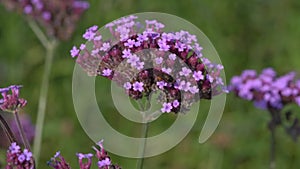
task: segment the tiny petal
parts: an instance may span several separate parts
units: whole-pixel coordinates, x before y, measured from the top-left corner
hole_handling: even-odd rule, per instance
[[[132,88],[132,86],[130,82],[126,82],[123,86],[124,88],[128,90]]]

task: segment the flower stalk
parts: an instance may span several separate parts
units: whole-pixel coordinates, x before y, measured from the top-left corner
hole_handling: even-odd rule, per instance
[[[143,141],[140,147],[140,154],[139,152],[141,159],[140,157],[137,161],[137,169],[142,169],[143,167],[144,159],[145,151],[147,140],[149,125],[149,123],[145,121],[144,121],[142,126],[141,137],[142,139],[143,137]],[[143,117],[144,120],[147,117]]]
[[[47,99],[48,94],[49,82],[51,72],[51,68],[53,63],[54,52],[58,43],[54,40],[47,42],[46,51],[46,57],[44,71],[43,78],[40,90],[37,118],[36,125],[36,135],[34,141],[34,154],[37,161],[38,161],[40,154],[41,145],[42,139],[43,128],[45,116]]]
[[[43,32],[41,28],[37,25],[37,23],[33,20],[28,19],[28,22],[30,27],[46,50],[46,57],[44,66],[44,70],[42,82],[40,90],[40,94],[39,99],[37,117],[36,124],[36,128],[34,142],[33,148],[36,161],[38,161],[40,154],[42,138],[45,115],[47,103],[48,90],[49,86],[49,82],[53,60],[55,50],[57,46],[57,42],[54,38],[50,40],[47,37]]]
[[[147,142],[148,131],[149,127],[148,119],[145,110],[146,112],[147,107],[150,103],[149,99],[147,99],[146,103],[143,105],[140,100],[139,102],[138,102],[141,113],[143,120],[143,122],[141,132],[141,138],[143,138],[143,141],[140,146],[139,151],[140,151],[139,153],[140,157],[137,161],[136,167],[137,169],[141,169],[143,168],[144,160],[145,151]]]
[[[276,140],[275,136],[276,130],[274,127],[272,130],[271,128],[271,142],[270,157],[270,169],[275,169],[276,167],[275,155],[276,153]]]
[[[28,138],[25,133],[23,127],[23,126],[20,121],[18,110],[15,110],[14,114],[13,112],[15,120],[19,131],[21,136],[22,141],[26,149],[29,149],[27,150],[31,151],[30,145],[27,138]]]
[[[11,143],[16,142],[16,139],[12,131],[7,123],[1,114],[0,115],[0,125],[4,131],[6,135],[10,142]]]

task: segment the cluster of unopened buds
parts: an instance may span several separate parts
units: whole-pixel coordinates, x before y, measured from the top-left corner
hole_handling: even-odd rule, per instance
[[[271,67],[263,70],[261,74],[257,74],[255,70],[245,70],[240,76],[236,76],[231,79],[230,91],[231,90],[236,93],[236,95],[244,99],[253,101],[255,106],[264,109],[272,108],[273,109],[282,109],[284,105],[291,103],[295,103],[300,106],[300,80],[295,80],[295,72],[291,72],[282,76],[277,76],[275,71]]]
[[[117,165],[112,164],[111,160],[107,153],[103,147],[103,141],[101,141],[97,143],[98,147],[93,147],[93,148],[96,152],[96,154],[95,155],[98,161],[97,163],[97,167],[100,169],[120,169],[122,168]],[[60,153],[61,152],[57,152],[53,158],[48,162],[49,163],[47,164],[55,169],[69,169],[71,168],[64,158]],[[75,154],[77,155],[79,162],[79,168],[82,169],[90,169],[92,165],[92,159],[94,155],[90,153],[86,154],[80,153]]]
[[[224,67],[220,64],[211,63],[209,59],[203,57],[202,48],[199,44],[195,35],[183,30],[176,32],[163,32],[165,25],[155,20],[144,20],[145,23],[139,22],[137,16],[129,16],[113,21],[105,26],[105,30],[110,31],[110,37],[101,34],[98,30],[98,26],[93,26],[86,30],[83,36],[88,42],[77,47],[74,46],[71,51],[71,56],[77,58],[76,62],[91,76],[102,76],[112,80],[124,88],[129,96],[134,99],[148,98],[153,91],[162,91],[163,97],[159,97],[159,101],[162,105],[161,111],[164,113],[175,112],[187,112],[192,104],[200,99],[211,99],[212,96],[219,94],[226,91],[220,73]]]
[[[41,24],[47,30],[48,34],[57,38],[63,40],[69,39],[75,29],[75,25],[78,20],[85,10],[89,8],[89,3],[84,0],[50,0],[52,1],[46,0],[0,0],[9,10],[15,10],[25,14],[29,16]]]
[[[25,106],[27,103],[27,101],[25,99],[21,98],[19,98],[19,90],[22,86],[17,85],[13,85],[6,88],[0,88],[0,92],[2,96],[2,97],[0,100],[0,110],[10,112],[14,112],[17,108],[21,108]]]

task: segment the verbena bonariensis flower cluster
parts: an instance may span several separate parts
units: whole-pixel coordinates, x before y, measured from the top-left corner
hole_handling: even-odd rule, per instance
[[[80,17],[87,8],[89,8],[89,3],[84,0],[0,0],[9,10],[15,10],[21,13],[23,13],[31,17],[42,25],[47,30],[48,34],[57,38],[63,40],[69,39],[73,32],[76,24]]]
[[[21,86],[17,85],[13,85],[6,88],[0,88],[0,92],[3,98],[0,99],[0,110],[14,113],[17,122],[7,123],[0,112],[0,124],[2,128],[7,136],[10,142],[10,146],[7,151],[6,156],[6,169],[35,169],[35,160],[32,153],[28,142],[32,139],[33,135],[31,130],[34,130],[31,125],[30,121],[24,121],[27,123],[21,123],[18,115],[19,109],[26,105],[27,101],[19,96]],[[96,157],[98,161],[97,165],[99,169],[122,169],[117,165],[112,164],[111,160],[107,153],[104,149],[103,144],[103,140],[97,143],[98,147],[93,147],[96,152]],[[58,151],[55,156],[48,162],[48,165],[56,169],[69,169],[71,168],[65,160]],[[87,154],[77,153],[80,169],[90,169],[92,164],[92,160],[93,154]],[[25,145],[25,149],[22,150],[18,143],[15,141],[21,142]],[[23,133],[32,134],[27,136]],[[27,128],[29,130],[23,130]],[[17,134],[17,137],[14,136]]]
[[[22,169],[34,169],[35,167],[34,162],[28,141],[28,137],[26,137],[23,126],[19,117],[19,109],[24,107],[26,105],[27,101],[19,96],[20,92],[20,88],[23,86],[17,85],[12,85],[5,88],[1,88],[0,91],[2,97],[0,100],[0,110],[10,112],[14,115],[15,119],[15,126],[19,129],[15,133],[16,129],[12,130],[10,125],[5,121],[8,121],[3,118],[2,113],[0,113],[0,124],[3,130],[11,144],[7,152],[6,169],[15,169],[13,168]],[[22,151],[20,147],[16,141],[22,142],[26,148]],[[16,134],[19,134],[20,137],[15,137]]]
[[[0,110],[8,112],[12,112],[16,111],[16,109],[24,107],[27,103],[28,102],[24,99],[23,98],[19,98],[19,90],[22,86],[17,85],[13,85],[6,88],[0,88],[0,92],[3,98],[0,99]]]
[[[289,126],[285,126],[288,133],[295,139],[300,135],[300,126],[297,118],[292,119],[291,111],[284,112],[286,118],[282,118],[282,111],[285,105],[294,103],[300,107],[300,80],[295,80],[295,73],[291,72],[282,76],[277,76],[275,71],[271,68],[266,68],[260,73],[262,74],[257,74],[255,70],[246,70],[239,76],[235,76],[231,79],[230,90],[234,92],[237,96],[246,100],[253,101],[255,106],[262,109],[269,110],[272,116],[272,120],[270,123],[270,127],[274,127],[278,125],[284,125],[283,120],[286,120],[293,123]]]
[[[210,62],[210,60],[202,56],[202,48],[199,44],[195,35],[183,30],[176,32],[163,32],[165,25],[155,20],[145,20],[144,23],[137,21],[138,16],[128,16],[112,22],[106,25],[105,29],[110,32],[110,37],[101,34],[98,30],[98,26],[93,26],[86,30],[82,37],[89,42],[86,44],[81,44],[78,49],[75,45],[71,51],[71,57],[77,57],[77,62],[90,76],[102,76],[111,79],[124,88],[129,96],[134,99],[148,98],[152,91],[162,91],[164,97],[159,97],[159,100],[162,105],[161,111],[164,113],[175,112],[175,113],[188,111],[192,103],[202,99],[211,99],[211,97],[225,91],[223,87],[224,84],[220,76],[220,72],[224,67],[220,64],[215,64]]]
[[[103,147],[103,141],[101,141],[97,143],[98,147],[93,147],[93,148],[96,152],[96,154],[95,155],[98,161],[97,163],[97,167],[100,169],[120,169],[122,168],[117,165],[112,164],[111,160],[107,153]],[[71,168],[64,158],[60,153],[61,152],[57,152],[53,158],[48,162],[48,165],[54,168],[55,169],[69,169]],[[77,155],[79,162],[79,168],[82,169],[90,169],[92,165],[92,159],[94,155],[90,153],[86,154],[80,153],[75,154]]]
[[[32,153],[27,149],[21,150],[21,148],[17,143],[13,142],[7,151],[7,156],[6,160],[7,164],[6,165],[6,169],[31,169],[35,168],[34,163],[34,161]]]

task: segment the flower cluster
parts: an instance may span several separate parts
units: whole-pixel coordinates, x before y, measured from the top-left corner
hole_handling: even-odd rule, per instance
[[[93,148],[96,152],[96,156],[98,160],[98,161],[97,165],[99,169],[120,169],[122,168],[117,165],[113,165],[110,158],[105,150],[103,146],[103,140],[102,140],[96,144],[100,147],[96,148],[98,147],[93,147]]]
[[[105,150],[104,151],[103,144],[103,140],[96,144],[100,147],[99,148],[95,147],[93,147],[96,152],[96,155],[95,155],[98,160],[98,161],[97,165],[99,169],[120,169],[122,168],[117,165],[113,165],[110,158]],[[69,165],[61,155],[60,152],[57,152],[53,158],[48,162],[48,165],[54,168],[55,169],[71,169],[71,167]],[[80,153],[75,154],[77,155],[79,162],[79,168],[82,169],[90,169],[92,165],[92,158],[94,155],[90,153],[86,154]]]
[[[239,97],[246,100],[253,101],[255,106],[261,109],[268,110],[271,116],[271,120],[269,123],[269,128],[272,132],[277,126],[282,126],[289,135],[295,140],[300,136],[300,127],[299,118],[293,115],[293,111],[284,109],[285,105],[291,104],[295,104],[300,106],[300,80],[295,80],[295,73],[293,72],[288,73],[282,76],[277,76],[275,71],[271,68],[266,68],[260,73],[262,74],[258,74],[253,70],[246,70],[239,76],[234,76],[231,80],[230,90],[232,91]]]
[[[13,112],[18,108],[24,107],[25,106],[27,102],[25,99],[21,98],[19,98],[19,91],[22,86],[17,85],[13,85],[6,88],[0,88],[0,92],[2,96],[2,97],[0,100],[0,110],[9,112]]]
[[[31,17],[42,25],[47,29],[48,34],[62,40],[65,40],[69,38],[73,32],[75,28],[75,24],[86,9],[89,8],[89,3],[84,0],[50,0],[52,1],[46,0],[2,0],[1,2],[9,9],[18,11],[27,15]]]
[[[16,143],[15,142],[11,144],[7,152],[7,157],[6,161],[7,161],[6,169],[11,169],[15,168],[22,169],[30,169],[34,168],[34,162],[32,154],[28,149],[25,149],[22,151],[20,146]]]
[[[234,92],[240,97],[244,99],[254,101],[254,105],[262,109],[278,109],[278,110],[282,109],[285,104],[294,103],[300,106],[300,80],[295,80],[295,73],[291,72],[282,76],[277,77],[275,72],[272,68],[268,68],[263,70],[261,74],[257,74],[255,70],[246,70],[239,76],[234,76],[231,80],[230,90]]]
[[[159,101],[162,103],[162,113],[176,112],[175,113],[187,111],[193,102],[203,99],[211,99],[212,96],[219,94],[225,91],[223,82],[220,73],[223,68],[222,65],[213,63],[202,55],[202,48],[199,44],[195,35],[183,30],[176,32],[163,32],[165,25],[155,20],[147,20],[143,23],[137,21],[138,16],[128,16],[114,21],[106,25],[105,29],[110,31],[110,37],[103,36],[98,30],[98,26],[93,26],[87,29],[83,36],[88,42],[87,44],[82,44],[78,47],[74,46],[70,52],[72,57],[77,57],[76,61],[90,76],[102,76],[111,79],[124,88],[129,96],[134,99],[140,99],[143,97],[147,97],[154,91],[162,91],[165,97],[160,97]]]
[[[51,167],[53,167],[55,169],[71,169],[71,168],[67,162],[66,162],[64,158],[60,153],[61,152],[56,152],[56,153],[47,164]]]

